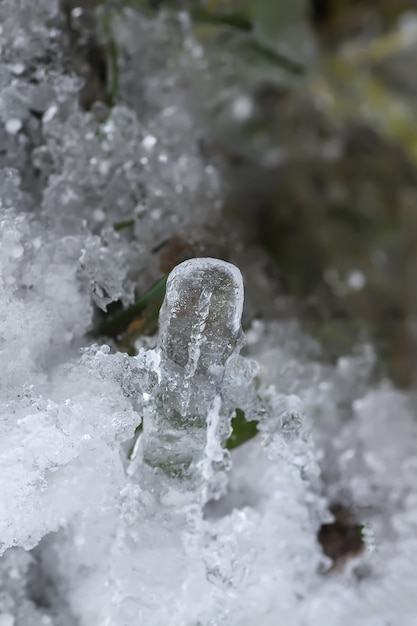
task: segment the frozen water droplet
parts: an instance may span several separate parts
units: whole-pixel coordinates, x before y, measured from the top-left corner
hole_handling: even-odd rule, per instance
[[[15,134],[21,130],[22,126],[22,121],[16,118],[12,118],[8,120],[7,120],[5,125],[6,131],[10,134]]]
[[[143,147],[147,150],[150,150],[156,145],[157,141],[156,137],[152,135],[149,135],[145,137],[142,142]]]
[[[15,63],[17,64],[13,64],[10,68],[11,72],[16,76],[20,76],[23,74],[25,70],[25,66],[21,63]]]
[[[83,13],[83,9],[80,7],[74,7],[76,8],[72,9],[71,14],[72,17],[77,19],[81,17]]]
[[[111,165],[110,161],[106,160],[101,160],[98,167],[99,174],[103,176],[107,176],[109,174],[111,167]]]
[[[95,209],[93,212],[93,218],[96,222],[100,222],[104,221],[106,216],[102,209]]]
[[[349,287],[354,290],[359,290],[363,289],[366,283],[366,279],[363,273],[357,270],[356,271],[352,271],[349,275],[347,281]]]
[[[232,116],[236,121],[241,123],[245,122],[250,118],[253,113],[253,102],[250,96],[242,95],[235,99],[232,104]]]
[[[45,112],[42,119],[46,123],[52,120],[56,114],[59,108],[55,105],[51,105]]]

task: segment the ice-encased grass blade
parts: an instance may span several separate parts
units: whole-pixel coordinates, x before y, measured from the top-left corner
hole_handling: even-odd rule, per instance
[[[241,272],[232,264],[216,259],[204,258],[187,260],[176,267],[168,277],[165,297],[160,314],[160,331],[158,345],[161,372],[159,388],[145,411],[141,441],[144,461],[173,475],[183,474],[196,465],[203,455],[207,439],[207,418],[217,397],[221,396],[221,386],[227,359],[239,349],[244,292]],[[228,436],[230,425],[226,415],[223,429],[220,422],[218,437],[220,441]]]

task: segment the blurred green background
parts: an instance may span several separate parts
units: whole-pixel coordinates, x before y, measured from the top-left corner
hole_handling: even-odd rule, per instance
[[[210,112],[205,119],[204,148],[220,165],[227,189],[224,217],[236,225],[243,246],[257,246],[266,252],[271,266],[271,299],[278,295],[291,304],[290,311],[323,346],[325,358],[333,360],[356,349],[362,342],[372,342],[379,356],[376,375],[390,376],[399,386],[410,387],[415,381],[415,339],[417,236],[417,6],[416,0],[245,0],[168,1],[156,0],[85,0],[84,6],[101,12],[102,33],[89,39],[85,54],[89,61],[81,103],[86,109],[101,96],[111,107],[118,99],[117,75],[120,53],[112,33],[112,17],[125,10],[141,11],[151,19],[161,13],[190,12],[192,33],[206,55],[212,76]],[[161,262],[164,272],[193,252],[187,233],[181,233]],[[74,2],[65,2],[69,16]]]
[[[379,356],[378,373],[391,376],[402,387],[414,383],[415,347],[417,204],[417,2],[397,0],[300,0],[296,2],[264,0],[241,2],[214,0],[206,4],[206,11],[217,17],[236,15],[251,24],[244,37],[259,43],[257,62],[246,72],[247,90],[251,93],[252,110],[239,124],[221,130],[218,148],[228,156],[231,189],[227,207],[236,215],[243,215],[249,237],[256,237],[276,264],[280,291],[295,300],[297,314],[311,333],[319,338],[331,360],[354,349],[362,341],[373,341]],[[269,49],[283,55],[273,61]]]

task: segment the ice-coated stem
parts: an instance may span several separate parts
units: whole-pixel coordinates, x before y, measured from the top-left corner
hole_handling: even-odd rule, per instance
[[[233,353],[238,351],[241,334],[241,320],[243,304],[243,283],[240,271],[232,264],[212,258],[201,258],[186,261],[176,267],[168,277],[165,299],[160,312],[160,332],[157,350],[160,356],[160,381],[156,393],[150,401],[144,416],[141,444],[145,463],[162,469],[172,475],[183,475],[192,471],[203,457],[207,441],[207,425],[209,413],[218,405],[226,362]],[[227,419],[218,421],[218,432],[219,442],[228,436],[229,424]]]

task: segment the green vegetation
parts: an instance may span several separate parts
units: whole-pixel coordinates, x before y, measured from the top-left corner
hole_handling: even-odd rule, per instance
[[[145,311],[152,311],[151,318],[156,320],[165,295],[166,284],[167,276],[164,276],[151,287],[146,293],[141,296],[131,305],[127,308],[101,321],[95,329],[93,334],[96,336],[104,336],[116,339],[128,330],[130,325],[137,321]]]
[[[224,446],[229,450],[231,450],[242,445],[257,435],[258,431],[258,424],[257,420],[247,421],[244,413],[241,409],[236,409],[236,413],[232,420],[232,433]]]

